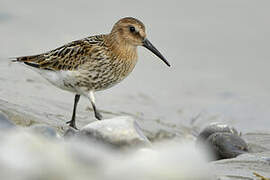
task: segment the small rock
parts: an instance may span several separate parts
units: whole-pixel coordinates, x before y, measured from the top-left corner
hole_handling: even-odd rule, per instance
[[[36,124],[38,125],[33,125],[29,127],[30,131],[34,132],[35,133],[43,136],[49,138],[56,138],[58,135],[55,129],[47,125],[41,124]]]
[[[207,147],[208,148],[209,148],[214,159],[212,160],[218,160],[223,159],[234,158],[239,155],[248,152],[248,146],[246,142],[242,139],[236,129],[225,124],[220,124],[214,123],[216,124],[212,124],[204,129],[199,135],[197,139],[197,143]]]
[[[241,154],[248,152],[248,146],[244,140],[239,136],[231,133],[213,133],[207,140],[207,141],[210,145],[213,152],[217,160],[219,159],[223,159],[234,158]]]
[[[143,146],[150,145],[150,144],[149,140],[145,137],[138,124],[133,118],[125,116],[121,116],[123,117],[117,117],[115,118],[98,121],[93,122],[87,125],[80,130],[79,135],[85,137],[88,141],[88,139],[100,142],[111,145],[114,147],[124,147],[139,146]]]
[[[0,129],[2,130],[11,129],[16,127],[16,125],[9,120],[6,115],[5,115],[0,112]]]
[[[208,126],[199,134],[198,139],[202,140],[206,140],[208,137],[214,133],[220,132],[220,133],[224,132],[225,133],[229,133],[238,135],[239,134],[236,129],[225,124],[213,123]]]

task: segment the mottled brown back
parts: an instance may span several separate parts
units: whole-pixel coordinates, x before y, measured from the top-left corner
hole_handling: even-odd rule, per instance
[[[30,66],[43,69],[52,70],[72,70],[77,69],[80,65],[84,64],[87,60],[94,60],[96,59],[92,57],[97,57],[97,54],[99,50],[100,52],[100,47],[102,47],[105,35],[100,35],[96,36],[92,36],[81,40],[74,41],[58,48],[43,54],[36,55],[30,56],[25,56],[16,58],[17,61],[22,62]]]

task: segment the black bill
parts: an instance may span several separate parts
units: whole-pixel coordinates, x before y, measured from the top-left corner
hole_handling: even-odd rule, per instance
[[[143,42],[143,46],[145,47],[152,52],[157,56],[165,63],[169,66],[171,65],[169,63],[165,58],[154,46],[149,40],[145,38]]]

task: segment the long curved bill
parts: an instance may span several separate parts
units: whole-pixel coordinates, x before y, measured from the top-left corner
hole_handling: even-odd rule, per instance
[[[165,58],[154,46],[149,40],[145,38],[143,42],[143,46],[149,50],[161,59],[166,65],[170,66],[169,62],[165,59]]]

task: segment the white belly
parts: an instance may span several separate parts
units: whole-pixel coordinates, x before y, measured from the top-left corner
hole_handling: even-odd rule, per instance
[[[56,86],[64,90],[70,91],[73,92],[77,92],[76,83],[76,72],[74,71],[59,71],[41,70],[39,69],[37,72],[51,83]]]

